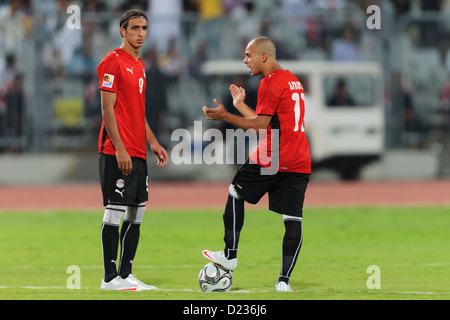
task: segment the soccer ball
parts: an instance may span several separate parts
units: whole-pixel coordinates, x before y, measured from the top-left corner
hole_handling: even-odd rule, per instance
[[[233,278],[232,271],[228,271],[218,264],[208,263],[200,270],[198,278],[200,287],[204,292],[226,292],[230,290],[233,283]]]

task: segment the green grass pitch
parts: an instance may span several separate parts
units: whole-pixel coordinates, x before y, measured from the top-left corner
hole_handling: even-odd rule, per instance
[[[200,255],[203,249],[219,250],[223,248],[222,210],[153,210],[149,206],[141,228],[141,237],[133,271],[140,280],[157,286],[160,290],[148,292],[106,292],[99,289],[102,276],[102,263],[100,229],[103,212],[44,211],[36,212],[0,212],[0,299],[120,299],[191,300],[236,300],[369,299],[450,299],[450,248],[449,244],[450,208],[444,206],[420,207],[324,208],[305,208],[303,223],[303,246],[291,280],[292,293],[276,293],[274,285],[280,270],[281,256],[281,241],[284,230],[281,216],[263,209],[247,206],[244,227],[242,232],[238,258],[239,264],[234,274],[234,282],[231,292],[207,294],[200,291],[197,279],[200,268],[208,262]],[[66,271],[72,264],[80,267],[81,289],[67,289],[67,280],[72,274]],[[367,287],[375,276],[381,289]],[[368,272],[368,266],[379,266],[379,273]]]

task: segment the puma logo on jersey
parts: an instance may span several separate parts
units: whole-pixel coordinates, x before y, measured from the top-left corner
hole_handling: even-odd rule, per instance
[[[131,72],[130,73],[134,75],[133,70],[133,66],[130,70],[130,68],[127,68],[127,71]]]
[[[121,190],[115,189],[115,192],[120,194],[123,199],[123,192],[126,190],[119,191]]]

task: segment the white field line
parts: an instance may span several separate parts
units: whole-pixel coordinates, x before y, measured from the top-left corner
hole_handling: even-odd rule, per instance
[[[82,287],[79,289],[70,289],[66,287],[57,286],[51,287],[45,286],[39,287],[41,286],[0,286],[0,289],[20,289],[41,290],[88,290],[95,289],[97,288],[86,287]],[[150,291],[158,291],[177,292],[194,292],[197,290],[187,289],[158,289]],[[202,292],[199,289],[198,292]],[[130,291],[125,291],[128,292],[132,292]]]
[[[350,293],[365,293],[370,292],[375,294],[378,293],[378,290],[335,290],[332,289],[328,290],[301,290],[294,290],[293,294],[294,293],[343,293],[341,294]],[[82,289],[70,289],[66,287],[52,287],[26,286],[0,286],[0,289],[18,289],[41,290],[90,290],[96,288],[85,287],[80,288]],[[379,293],[386,294],[398,294],[421,295],[446,295],[450,294],[450,291],[444,292],[420,291],[382,291]],[[250,290],[232,290],[226,294],[240,294],[263,293],[275,293],[275,290],[258,290],[254,291]],[[185,289],[155,289],[157,290],[145,291],[139,291],[142,292],[162,291],[165,292],[192,292],[203,293],[199,290]]]
[[[410,263],[405,263],[383,264],[382,267],[441,267],[450,266],[450,262],[437,262],[433,263],[420,263],[416,264]],[[137,265],[136,268],[148,269],[169,268],[201,268],[201,262],[200,264],[190,265],[191,264],[179,265]],[[85,266],[80,266],[81,269],[101,269],[104,267],[101,265],[89,265]],[[302,267],[319,267],[319,264],[304,264],[303,262]],[[264,264],[265,266],[272,267],[279,267],[281,264]],[[246,264],[246,267],[253,267],[258,266],[258,264]],[[333,266],[337,266],[340,264],[329,264],[328,267]],[[21,266],[26,268],[29,266]],[[350,266],[347,263],[346,266]]]
[[[450,294],[450,291],[439,292],[429,291],[402,291],[396,290],[392,291],[376,290],[341,290],[337,289],[321,290],[298,289],[293,291],[295,293],[365,293],[369,292],[373,293],[392,294],[428,295],[445,295]],[[41,290],[78,290],[76,289],[71,289],[61,286],[0,286],[0,289],[18,289]],[[435,263],[411,264],[398,264],[384,265],[384,267],[435,267],[450,266],[450,263],[443,263],[437,262]],[[199,267],[198,263],[194,265],[186,264],[184,265],[140,265],[136,268],[147,269],[170,268],[195,268]],[[256,291],[248,290],[231,290],[229,294],[240,293],[272,293],[276,291],[272,290],[260,290]],[[157,289],[153,291],[178,292],[203,292],[199,290],[185,289]],[[88,265],[86,266],[81,266],[80,269],[102,269],[103,265]],[[16,266],[15,268],[29,269],[38,268],[47,268],[44,266],[32,266],[25,265],[21,266]],[[91,287],[82,287],[81,290],[97,289]],[[270,264],[269,266],[280,266],[277,264]],[[247,267],[256,266],[248,263]],[[46,267],[50,269],[55,267]],[[304,266],[308,266],[305,263]]]

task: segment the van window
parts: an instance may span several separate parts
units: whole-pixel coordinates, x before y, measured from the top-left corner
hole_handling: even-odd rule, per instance
[[[373,76],[356,75],[358,76],[336,76],[326,76],[324,79],[325,102],[328,107],[371,107],[376,103],[375,98],[375,82]]]

